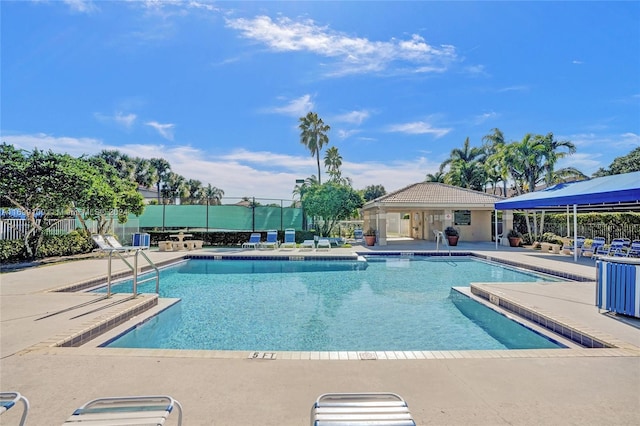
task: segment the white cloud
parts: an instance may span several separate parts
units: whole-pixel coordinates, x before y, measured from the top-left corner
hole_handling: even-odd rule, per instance
[[[173,140],[173,131],[175,124],[168,123],[166,124],[162,124],[155,121],[151,121],[144,124],[154,128],[162,137],[168,140]]]
[[[421,120],[416,122],[404,123],[392,125],[388,127],[387,132],[395,132],[411,134],[433,134],[438,138],[444,136],[452,130],[451,128],[435,128],[430,124]]]
[[[99,9],[96,5],[92,0],[63,0],[64,3],[70,7],[70,9],[76,12],[90,14],[99,11]]]
[[[492,111],[475,116],[473,122],[477,125],[482,124],[488,120],[493,119],[499,116],[497,113]]]
[[[290,100],[287,104],[283,106],[267,108],[265,111],[269,113],[283,114],[289,116],[298,117],[305,116],[306,114],[314,109],[314,104],[311,95],[307,94],[296,99]]]
[[[104,123],[114,123],[129,130],[132,128],[137,118],[136,114],[131,113],[127,114],[121,112],[117,112],[111,116],[100,113],[94,113],[94,117],[98,120]]]
[[[172,170],[188,179],[199,179],[204,185],[211,184],[224,190],[226,197],[254,196],[258,198],[265,198],[291,200],[296,179],[304,178],[317,173],[314,158],[305,155],[295,156],[266,151],[256,152],[238,149],[225,153],[212,155],[193,147],[182,145],[129,144],[116,146],[93,138],[58,137],[42,133],[38,134],[14,135],[3,136],[3,141],[25,150],[30,151],[36,148],[62,153],[67,153],[75,157],[86,155],[94,155],[103,150],[118,150],[133,157],[148,158],[162,157],[170,163]],[[344,161],[342,166],[343,174],[352,178],[354,188],[361,189],[372,184],[380,184],[390,191],[424,180],[425,174],[437,170],[439,164],[420,158],[416,160],[377,162],[360,161],[356,162]]]
[[[373,41],[360,37],[354,37],[331,29],[326,26],[320,26],[310,19],[297,22],[285,17],[274,20],[267,16],[258,16],[252,19],[227,19],[227,27],[240,31],[243,37],[263,43],[273,51],[282,52],[300,51],[313,53],[336,61],[335,67],[329,74],[335,76],[375,72],[419,72],[423,73],[442,72],[453,62],[457,60],[455,47],[450,45],[431,46],[419,35],[415,34],[408,40]]]
[[[515,86],[510,86],[502,88],[497,90],[499,92],[509,92],[514,91],[521,92],[528,91],[529,87],[525,85],[517,85]]]
[[[332,121],[340,122],[344,122],[352,124],[360,125],[364,121],[369,118],[370,112],[366,110],[362,110],[358,111],[353,111],[343,114],[332,117]]]
[[[580,65],[584,63],[583,61],[578,60],[574,60],[573,59],[572,64]]]

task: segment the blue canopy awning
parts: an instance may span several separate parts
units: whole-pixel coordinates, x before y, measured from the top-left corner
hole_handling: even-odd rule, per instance
[[[495,210],[518,210],[522,209],[539,210],[557,210],[561,207],[576,204],[580,210],[640,210],[640,171],[630,173],[608,176],[582,181],[558,184],[540,191],[525,194],[495,203]]]

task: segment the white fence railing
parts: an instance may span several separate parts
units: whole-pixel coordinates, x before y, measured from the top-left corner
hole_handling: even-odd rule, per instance
[[[23,219],[2,219],[0,222],[0,240],[13,240],[22,239],[31,227],[30,221]],[[116,235],[123,244],[131,244],[133,234],[139,232],[139,219],[132,219],[122,225],[115,220],[108,233]],[[46,235],[59,235],[68,233],[74,230],[80,226],[74,218],[62,219],[64,220],[49,219],[45,220],[44,227],[54,224],[51,228],[46,229]],[[88,220],[86,222],[89,232],[93,233],[97,232],[97,225],[95,221]],[[40,218],[36,221],[40,224]]]
[[[31,223],[25,219],[2,219],[0,222],[0,240],[11,240],[22,239],[27,232],[31,229]],[[45,228],[48,235],[56,235],[69,233],[76,228],[76,221],[72,218],[66,219],[46,219],[43,225],[40,218],[36,220],[37,223]]]

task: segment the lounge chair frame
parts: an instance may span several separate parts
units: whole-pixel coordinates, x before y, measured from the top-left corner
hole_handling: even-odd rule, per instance
[[[318,397],[311,410],[311,426],[318,426],[341,425],[341,426],[354,425],[416,426],[406,403],[402,397],[393,393],[326,393]]]
[[[25,422],[29,409],[29,403],[27,399],[18,392],[12,391],[7,392],[0,392],[0,415],[12,408],[20,401],[23,405],[23,411],[20,422],[19,421],[19,426],[23,426]]]
[[[63,425],[81,424],[82,426],[115,425],[146,425],[153,424],[162,425],[174,409],[178,408],[178,425],[182,425],[182,407],[179,402],[169,396],[163,395],[153,395],[149,396],[132,396],[99,398],[90,401],[74,411]]]
[[[261,234],[259,233],[252,233],[250,236],[249,241],[245,242],[242,244],[242,248],[251,248],[256,249],[259,247],[261,238]]]

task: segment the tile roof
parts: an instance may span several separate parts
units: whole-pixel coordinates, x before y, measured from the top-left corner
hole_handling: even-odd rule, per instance
[[[431,182],[419,182],[380,197],[365,204],[364,209],[371,208],[375,205],[381,205],[389,207],[404,205],[409,205],[429,207],[445,207],[449,206],[456,207],[493,206],[494,203],[506,199],[503,197],[441,183]]]

